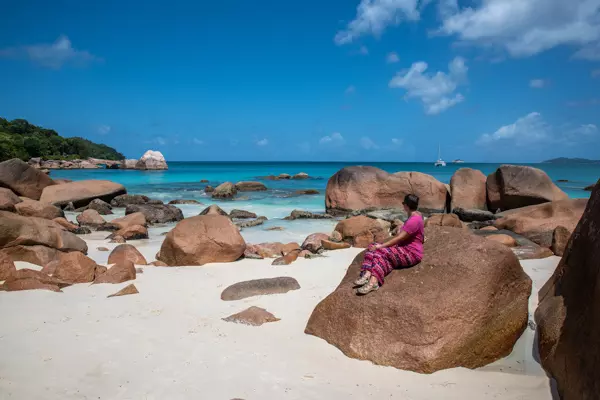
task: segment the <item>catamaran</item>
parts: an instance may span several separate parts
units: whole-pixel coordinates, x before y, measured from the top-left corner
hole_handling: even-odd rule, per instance
[[[438,146],[438,158],[434,165],[437,167],[444,167],[446,166],[446,162],[441,158],[441,150],[439,144]]]

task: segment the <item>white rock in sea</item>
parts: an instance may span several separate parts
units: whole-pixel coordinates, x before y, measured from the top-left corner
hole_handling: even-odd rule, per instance
[[[164,170],[168,169],[166,161],[162,153],[158,151],[148,150],[144,154],[136,164],[136,169],[147,170]]]
[[[136,165],[138,161],[139,160],[133,159],[126,159],[121,161],[123,162],[120,164],[120,168],[123,169],[136,169]]]

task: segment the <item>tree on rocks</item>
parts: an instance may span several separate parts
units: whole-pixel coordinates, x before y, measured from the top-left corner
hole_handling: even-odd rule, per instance
[[[531,280],[524,272],[512,251],[504,246],[474,235],[467,230],[443,227],[426,228],[427,239],[422,263],[414,267],[395,271],[386,278],[386,283],[378,291],[363,297],[356,296],[352,288],[354,279],[359,275],[364,253],[358,256],[351,265],[339,286],[315,308],[307,324],[306,333],[320,337],[341,350],[347,356],[393,367],[424,373],[432,373],[442,369],[458,367],[477,368],[508,355],[528,323],[528,301],[531,290]]]

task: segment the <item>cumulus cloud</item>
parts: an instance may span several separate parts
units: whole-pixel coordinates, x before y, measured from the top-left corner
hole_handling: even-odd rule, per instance
[[[387,63],[391,64],[398,63],[400,60],[399,55],[395,52],[389,52],[386,58]]]
[[[364,149],[369,150],[379,149],[379,146],[370,138],[365,136],[360,139],[360,144]]]
[[[0,50],[0,56],[10,58],[24,58],[44,67],[55,69],[59,69],[65,65],[85,66],[94,61],[102,60],[85,50],[78,50],[73,47],[71,42],[67,36],[62,35],[53,43],[47,43],[16,47],[7,48]]]
[[[545,87],[547,83],[547,82],[542,79],[534,79],[530,81],[530,85],[528,85],[532,88],[540,89]]]
[[[365,35],[371,35],[380,36],[383,31],[390,25],[397,25],[403,21],[418,21],[420,17],[419,4],[428,2],[430,0],[419,1],[421,0],[361,0],[360,4],[358,5],[355,18],[347,24],[346,28],[338,32],[334,38],[335,44],[342,45],[351,43],[358,38]]]
[[[476,45],[488,49],[498,49],[515,57],[524,57],[534,55],[558,46],[566,45],[575,47],[574,58],[600,61],[600,5],[598,0],[491,0],[463,1],[460,8],[458,0],[436,0],[440,22],[439,26],[431,34],[457,37],[461,43]],[[345,28],[337,33],[334,40],[339,46],[350,43],[365,35],[380,36],[387,28],[401,23],[419,21],[424,7],[434,0],[361,0],[353,20],[349,22]]]
[[[260,147],[267,146],[269,142],[267,142],[269,141],[265,138],[262,139],[257,141],[256,144],[258,146],[262,146]]]
[[[337,146],[342,145],[345,143],[345,139],[343,137],[339,132],[336,132],[332,134],[327,136],[323,136],[318,142],[322,145],[326,145]]]
[[[426,113],[431,115],[438,114],[465,100],[461,93],[456,92],[459,85],[466,83],[468,69],[463,58],[457,57],[449,63],[449,70],[447,73],[439,71],[435,73],[427,73],[428,64],[422,61],[413,63],[409,70],[401,71],[390,81],[389,86],[392,88],[400,88],[406,90],[405,99],[417,98],[423,103]]]
[[[576,57],[589,59],[600,58],[600,49],[597,44],[600,39],[600,8],[597,0],[487,0],[479,2],[474,5],[446,13],[441,26],[437,33],[445,35],[456,35],[461,42],[490,47],[499,47],[515,57],[531,56],[561,45],[570,45],[579,47]]]
[[[105,125],[100,125],[97,130],[98,134],[102,135],[106,135],[106,134],[110,133],[111,130],[111,126]]]
[[[540,113],[536,112],[532,112],[526,116],[518,119],[516,122],[501,127],[492,134],[483,134],[479,139],[477,143],[480,145],[489,145],[494,143],[510,141],[519,146],[526,145],[548,139],[550,135],[551,127],[545,121]]]

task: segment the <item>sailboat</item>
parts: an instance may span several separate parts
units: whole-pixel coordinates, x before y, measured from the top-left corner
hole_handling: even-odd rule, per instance
[[[434,165],[437,167],[444,167],[446,166],[446,162],[441,158],[441,150],[439,144],[438,146],[438,158]]]

